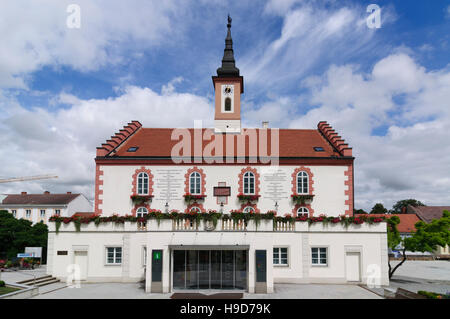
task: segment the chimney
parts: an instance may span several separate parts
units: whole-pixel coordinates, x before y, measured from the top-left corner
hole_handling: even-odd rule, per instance
[[[48,191],[44,191],[44,194],[50,194],[50,192]]]
[[[21,195],[26,195],[28,193],[26,192],[21,192]]]
[[[269,125],[269,122],[267,121],[263,121],[262,123],[262,127],[263,129],[267,129]]]
[[[67,192],[67,194],[72,194],[72,192]]]

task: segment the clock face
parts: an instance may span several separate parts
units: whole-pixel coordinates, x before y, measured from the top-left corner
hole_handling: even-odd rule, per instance
[[[224,94],[227,95],[231,95],[233,91],[233,87],[231,86],[225,86],[224,89]]]

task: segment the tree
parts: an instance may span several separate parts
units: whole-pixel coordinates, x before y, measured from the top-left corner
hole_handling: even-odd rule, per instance
[[[383,205],[382,203],[376,203],[373,207],[370,213],[371,214],[386,214],[388,211]]]
[[[422,221],[420,221],[415,224],[416,232],[411,237],[401,238],[400,234],[396,226],[401,222],[398,216],[394,216],[388,219],[387,218],[388,226],[388,245],[393,251],[400,243],[402,246],[402,261],[392,269],[390,262],[389,263],[389,278],[391,278],[396,270],[407,260],[406,251],[432,252],[437,249],[438,246],[445,247],[446,245],[450,245],[450,211],[443,211],[443,215],[440,219],[434,220],[431,223],[427,224]]]
[[[41,222],[34,225],[28,220],[21,219],[17,219],[10,213],[4,210],[0,210],[0,255],[4,255],[9,259],[17,256],[18,253],[24,252],[25,247],[43,247],[43,252],[46,252],[48,233],[48,227]]]
[[[354,214],[367,214],[367,212],[363,211],[365,210],[359,209],[354,209]]]
[[[419,201],[414,199],[405,199],[407,200],[403,200],[397,201],[397,203],[393,205],[393,207],[391,211],[391,213],[396,214],[402,213],[402,208],[405,207],[405,208],[409,205],[416,207],[419,206],[426,206],[426,205]]]

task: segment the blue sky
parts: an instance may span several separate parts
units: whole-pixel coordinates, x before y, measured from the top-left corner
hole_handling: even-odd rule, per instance
[[[55,182],[28,183],[29,190],[38,192],[46,188],[55,191],[72,189],[93,197],[93,159],[95,148],[127,121],[138,118],[145,126],[192,126],[191,113],[211,125],[213,91],[211,77],[219,66],[223,53],[227,13],[233,18],[232,33],[237,66],[244,77],[243,115],[246,126],[259,126],[262,120],[269,120],[272,127],[314,128],[319,120],[327,120],[354,148],[357,155],[356,206],[366,209],[381,201],[389,208],[396,200],[413,197],[430,204],[450,205],[450,180],[441,174],[450,164],[448,155],[429,158],[430,150],[449,154],[446,141],[450,137],[444,128],[450,123],[449,104],[450,1],[437,0],[357,1],[309,0],[227,1],[127,1],[18,1],[0,4],[0,35],[4,42],[0,54],[0,152],[13,153],[18,161],[0,160],[0,177],[56,172],[63,176]],[[369,29],[365,22],[368,15],[366,8],[371,2],[381,6],[381,29]],[[81,9],[81,29],[67,29],[67,5],[77,2]],[[52,150],[60,150],[63,143],[74,159],[70,170],[78,173],[64,174],[67,164],[51,155]],[[21,191],[24,185],[0,186],[0,193]],[[167,113],[157,118],[163,109]]]

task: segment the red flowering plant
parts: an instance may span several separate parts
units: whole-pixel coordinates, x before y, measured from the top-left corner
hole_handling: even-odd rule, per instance
[[[248,195],[241,193],[240,192],[237,196],[240,202],[243,203],[249,203],[253,201],[257,201],[259,199],[260,195]]]
[[[292,194],[291,197],[293,201],[297,204],[299,204],[304,205],[307,200],[312,200],[314,196],[315,195],[309,194]]]
[[[130,197],[133,203],[137,204],[139,205],[152,200],[153,196],[154,195],[142,195],[134,194],[130,196]]]
[[[206,197],[206,195],[202,194],[195,194],[187,193],[183,195],[185,202],[190,203],[192,201],[196,202],[198,200],[204,200]]]
[[[274,210],[270,210],[268,211],[264,214],[262,214],[262,218],[265,219],[273,219],[277,214],[278,213]]]

